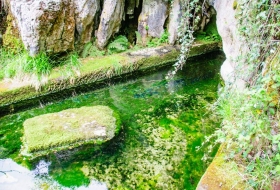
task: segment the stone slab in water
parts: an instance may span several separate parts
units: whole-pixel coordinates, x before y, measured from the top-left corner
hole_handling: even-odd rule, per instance
[[[106,106],[93,106],[91,107],[85,107],[69,109],[60,112],[47,114],[28,119],[23,123],[24,129],[23,145],[22,153],[25,154],[40,152],[47,152],[52,150],[57,151],[66,150],[89,144],[97,144],[99,145],[113,138],[120,129],[120,120],[118,114],[110,108]]]

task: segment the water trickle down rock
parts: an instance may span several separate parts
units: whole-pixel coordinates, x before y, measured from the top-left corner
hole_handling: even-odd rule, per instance
[[[97,33],[97,46],[101,49],[103,49],[108,43],[108,42],[112,35],[118,32],[120,28],[124,13],[125,0],[105,0],[103,5],[103,9],[101,15],[99,27]]]
[[[21,37],[26,49],[28,50],[31,55],[34,55],[41,51],[45,51],[53,53],[57,53],[75,49],[74,48],[74,33],[75,29],[74,8],[72,1],[64,0],[47,0],[43,1],[33,0],[11,0],[10,2],[11,12],[15,18],[20,32]]]
[[[97,17],[98,13],[100,9],[100,0],[74,0],[75,10],[75,15],[76,29],[78,33],[78,38],[77,40],[79,45],[83,45],[89,42],[90,42],[92,35],[93,31],[98,28]]]
[[[139,17],[138,22],[138,30],[142,37],[142,41],[145,43],[147,41],[147,37],[155,37],[160,38],[162,34],[164,31],[164,24],[168,14],[167,15],[168,1],[160,0],[144,0],[143,3],[142,7],[142,11]]]

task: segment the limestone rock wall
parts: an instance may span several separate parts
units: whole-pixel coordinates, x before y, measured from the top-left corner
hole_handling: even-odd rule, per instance
[[[104,49],[113,37],[117,35],[123,34],[127,31],[129,27],[135,24],[135,28],[130,29],[128,36],[134,35],[136,40],[135,31],[140,32],[143,42],[148,38],[160,38],[166,28],[170,34],[169,39],[170,44],[175,44],[177,40],[177,28],[179,24],[181,15],[181,9],[180,2],[183,0],[175,0],[172,8],[170,1],[166,0],[1,0],[7,5],[9,14],[15,29],[20,35],[14,37],[22,41],[27,50],[31,55],[35,55],[42,51],[48,52],[49,54],[53,54],[71,51],[75,49],[79,51],[82,50],[85,44],[96,39],[96,44],[100,49]]]
[[[75,12],[75,19],[76,29],[78,34],[78,38],[77,40],[79,45],[83,45],[91,41],[93,31],[98,27],[98,14],[100,11],[100,0],[74,0]]]
[[[237,66],[236,60],[241,51],[247,51],[243,44],[240,40],[239,36],[238,36],[237,21],[235,17],[234,0],[217,0],[213,2],[217,13],[217,28],[219,33],[222,38],[223,46],[223,50],[226,56],[226,59],[222,65],[221,70],[221,75],[225,82],[229,84],[234,84],[238,88],[245,88],[245,80],[236,77],[235,69]]]
[[[74,32],[75,28],[73,3],[71,1],[63,0],[48,0],[44,1],[30,0],[10,0],[10,8],[11,14],[15,17],[18,28],[20,32],[21,37],[26,49],[29,50],[30,54],[32,55],[36,54],[41,51],[44,51],[56,53],[74,49]]]
[[[6,10],[5,6],[5,2],[4,0],[0,0],[0,48],[2,45],[3,35],[5,32],[7,26],[6,22],[7,14],[5,8]]]
[[[180,18],[182,14],[181,9],[181,5],[180,0],[174,0],[173,3],[173,7],[171,8],[168,23],[169,41],[170,44],[175,44],[177,38],[177,34],[178,30],[177,27],[178,27],[180,22]]]
[[[125,0],[104,0],[103,10],[101,14],[100,22],[97,34],[97,46],[102,49],[107,45],[110,38],[113,34],[118,32],[120,28],[122,19],[123,19],[124,13]]]
[[[168,1],[162,0],[144,0],[143,3],[142,11],[139,17],[138,22],[138,30],[142,37],[142,40],[145,41],[148,36],[153,37],[157,37],[159,38],[164,31],[164,24],[167,17],[168,9]]]

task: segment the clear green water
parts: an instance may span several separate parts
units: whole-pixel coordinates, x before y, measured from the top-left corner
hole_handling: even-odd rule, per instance
[[[37,108],[0,118],[0,171],[17,170],[3,167],[12,161],[6,158],[11,158],[17,163],[28,167],[32,172],[31,177],[25,180],[35,189],[99,189],[93,187],[96,181],[103,182],[110,189],[194,189],[207,166],[201,159],[204,153],[205,147],[196,152],[196,147],[200,146],[205,136],[211,134],[219,124],[217,120],[211,116],[210,106],[216,99],[219,80],[219,69],[224,57],[216,53],[199,58],[188,63],[183,70],[178,73],[172,81],[165,80],[168,69],[159,70],[151,74],[119,84],[112,84],[108,87],[96,91],[90,92]],[[123,123],[123,128],[119,135],[113,139],[107,147],[95,152],[83,152],[82,156],[75,158],[54,158],[53,154],[44,160],[51,163],[46,172],[38,175],[38,160],[30,163],[19,154],[23,129],[22,124],[26,119],[42,114],[61,111],[65,109],[93,105],[107,105],[119,112]],[[9,183],[1,178],[5,175],[0,173],[0,189],[20,186],[20,180]],[[104,184],[100,184],[100,189],[105,188]],[[24,176],[16,176],[20,178]]]

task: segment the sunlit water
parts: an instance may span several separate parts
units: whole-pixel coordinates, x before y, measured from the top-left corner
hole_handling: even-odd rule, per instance
[[[215,128],[219,125],[209,108],[216,98],[219,79],[218,72],[224,57],[216,53],[189,62],[184,69],[176,74],[175,78],[169,81],[165,80],[165,76],[170,68],[159,70],[154,73],[118,84],[112,84],[108,87],[69,98],[62,101],[53,103],[37,108],[0,118],[0,167],[0,189],[99,189],[195,189],[197,183],[207,166],[201,159],[207,149],[203,146],[198,152],[195,147],[200,146],[205,136],[211,134]],[[27,119],[42,114],[56,112],[66,109],[93,105],[107,105],[119,112],[123,123],[123,128],[119,135],[113,139],[107,147],[95,152],[86,152],[79,157],[73,158],[59,158],[54,154],[40,160],[30,162],[20,155],[21,139],[23,131],[22,123]]]

